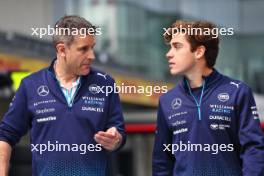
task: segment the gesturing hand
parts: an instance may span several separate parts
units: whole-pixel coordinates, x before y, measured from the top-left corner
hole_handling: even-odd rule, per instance
[[[106,149],[110,151],[112,151],[116,149],[120,144],[122,140],[122,136],[115,127],[110,127],[106,132],[102,131],[97,132],[94,137],[95,141],[100,144]]]

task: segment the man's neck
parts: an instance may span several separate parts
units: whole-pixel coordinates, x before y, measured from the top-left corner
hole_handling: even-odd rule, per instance
[[[78,76],[74,74],[71,74],[68,70],[65,65],[65,63],[64,63],[59,60],[55,61],[54,65],[54,69],[56,77],[60,82],[62,85],[66,85],[66,87],[70,86],[73,82],[77,80]]]
[[[207,76],[211,74],[213,70],[210,68],[206,67],[203,69],[198,69],[194,70],[191,72],[185,75],[189,83],[191,88],[197,88],[202,86],[203,84],[203,76]]]

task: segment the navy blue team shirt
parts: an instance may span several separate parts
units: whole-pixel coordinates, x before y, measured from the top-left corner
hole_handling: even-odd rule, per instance
[[[97,87],[114,86],[115,80],[108,75],[92,68],[89,74],[81,77],[80,83],[77,90],[71,106],[69,106],[55,76],[53,66],[55,59],[50,66],[31,75],[23,79],[19,88],[11,104],[0,125],[0,140],[8,142],[13,147],[19,140],[30,129],[30,136],[32,155],[32,169],[33,175],[40,176],[70,176],[74,175],[91,176],[104,176],[110,174],[109,160],[112,152],[107,151],[98,145],[94,139],[94,135],[99,131],[104,131],[111,127],[116,127],[123,138],[122,143],[118,149],[124,145],[126,137],[125,135],[124,124],[119,95],[113,92],[107,95]],[[50,151],[44,151],[40,153],[40,146],[36,144],[49,144],[57,144],[57,151],[50,145]],[[59,149],[58,144],[69,144],[71,148],[63,148],[63,146]],[[88,149],[84,152],[84,144],[86,144]],[[82,150],[79,148],[82,144]]]
[[[246,84],[223,75],[214,69],[210,75],[204,78],[203,85],[200,89],[196,90],[191,89],[187,80],[183,77],[178,85],[167,93],[161,96],[159,103],[156,132],[152,163],[153,167],[153,176],[236,176],[264,176],[264,136],[261,128],[256,106],[251,89]]]

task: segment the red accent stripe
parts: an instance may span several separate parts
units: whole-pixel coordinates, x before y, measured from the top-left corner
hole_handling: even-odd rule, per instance
[[[127,133],[154,133],[156,129],[156,125],[155,123],[153,124],[126,124],[125,127]]]
[[[263,132],[264,130],[264,122],[262,122],[261,125]]]
[[[154,133],[156,129],[156,125],[155,123],[153,124],[126,124],[125,127],[127,133]],[[262,121],[261,126],[264,132],[264,121],[263,123]]]

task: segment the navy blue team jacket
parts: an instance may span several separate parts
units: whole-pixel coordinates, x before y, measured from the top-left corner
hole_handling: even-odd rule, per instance
[[[109,174],[109,159],[111,153],[96,144],[94,137],[95,133],[101,130],[105,130],[111,127],[116,127],[123,137],[123,141],[121,147],[125,142],[124,122],[119,97],[115,92],[108,95],[97,87],[100,86],[114,86],[114,80],[109,76],[92,68],[89,74],[81,77],[81,83],[76,93],[72,106],[68,105],[63,93],[55,77],[53,68],[54,60],[50,67],[42,70],[29,76],[22,80],[21,84],[11,104],[0,125],[0,140],[8,142],[13,147],[30,128],[30,138],[31,142],[33,175],[42,176],[70,176],[74,175],[91,176],[104,176]],[[40,148],[37,144],[49,144],[57,144],[57,149],[50,147],[49,151],[39,152]],[[70,144],[70,148],[62,146],[59,148],[58,144]],[[84,151],[85,145],[86,144],[87,152]],[[45,146],[43,145],[43,151]]]
[[[260,124],[255,102],[250,88],[243,83],[225,76],[214,70],[210,75],[204,78],[203,88],[196,90],[192,90],[188,84],[187,80],[183,78],[178,85],[160,98],[157,121],[157,128],[153,153],[153,176],[237,176],[241,175],[246,176],[264,176],[264,136]]]

